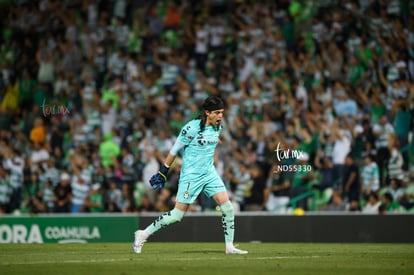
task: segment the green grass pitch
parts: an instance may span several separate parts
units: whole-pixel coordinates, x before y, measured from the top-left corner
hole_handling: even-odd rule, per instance
[[[372,274],[414,274],[414,244],[350,244],[294,243],[240,243],[239,248],[249,250],[248,255],[224,255],[224,243],[173,243],[147,242],[143,248],[143,254],[133,254],[130,243],[70,244],[0,244],[0,274],[10,275],[17,274],[69,274],[73,275],[92,274],[190,274],[205,275],[222,274],[230,275],[251,274],[257,275],[268,274]]]

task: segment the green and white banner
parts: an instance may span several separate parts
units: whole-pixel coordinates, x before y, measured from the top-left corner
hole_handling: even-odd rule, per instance
[[[80,215],[78,216],[45,216],[23,217],[0,217],[0,243],[81,243],[104,242],[133,242],[133,232],[138,228],[138,215]]]

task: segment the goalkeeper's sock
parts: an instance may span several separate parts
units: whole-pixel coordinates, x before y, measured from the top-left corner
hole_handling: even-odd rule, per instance
[[[221,210],[222,214],[222,223],[223,227],[226,246],[233,246],[234,236],[235,225],[234,218],[234,209],[232,204],[230,201],[226,201],[226,202],[220,205]]]
[[[151,235],[155,233],[159,230],[171,224],[181,221],[185,214],[185,211],[180,210],[176,208],[172,210],[164,213],[160,216],[151,224],[145,229],[145,232],[149,235]]]

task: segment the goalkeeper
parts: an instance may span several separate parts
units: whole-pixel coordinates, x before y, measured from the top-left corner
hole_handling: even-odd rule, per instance
[[[225,250],[226,254],[246,254],[249,252],[238,249],[233,245],[235,225],[234,224],[234,211],[223,182],[216,171],[214,164],[214,157],[215,149],[219,141],[219,137],[221,130],[221,121],[223,117],[224,107],[223,101],[218,97],[214,96],[210,96],[202,104],[203,110],[199,118],[189,121],[182,129],[175,143],[166,158],[158,173],[151,177],[150,181],[151,187],[157,190],[163,188],[166,181],[169,168],[173,162],[178,152],[182,150],[182,164],[175,206],[171,211],[164,213],[145,229],[136,231],[133,249],[135,253],[141,253],[142,247],[150,235],[171,224],[181,221],[189,207],[195,200],[202,191],[209,197],[212,197],[220,207],[222,214],[222,223],[226,245]]]

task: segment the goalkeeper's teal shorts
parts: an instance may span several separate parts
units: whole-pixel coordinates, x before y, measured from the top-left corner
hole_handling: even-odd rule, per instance
[[[211,197],[218,193],[227,191],[225,186],[222,180],[218,174],[215,169],[210,169],[208,173],[202,174],[194,174],[180,175],[180,177],[177,194],[176,198],[178,202],[186,204],[192,204],[197,198],[202,191],[207,197]]]

